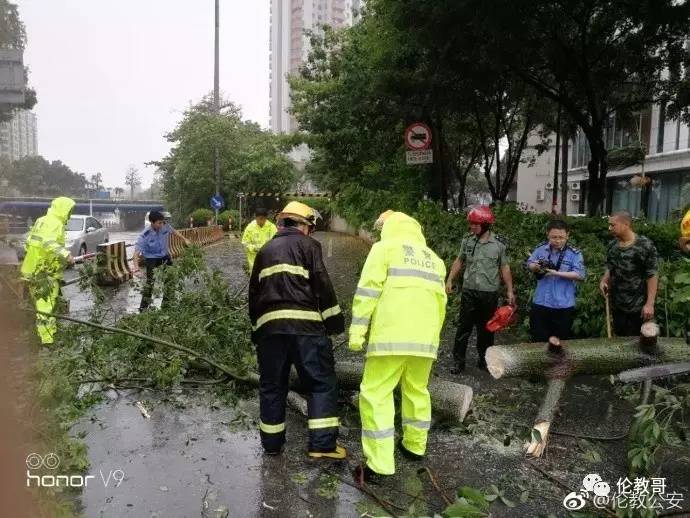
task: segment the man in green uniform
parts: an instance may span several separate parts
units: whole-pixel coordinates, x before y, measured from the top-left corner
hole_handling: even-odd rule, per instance
[[[600,289],[604,297],[609,297],[614,331],[617,336],[638,336],[643,322],[654,318],[654,307],[658,284],[658,268],[657,251],[651,240],[644,236],[638,235],[632,230],[632,216],[626,211],[619,211],[609,216],[609,231],[615,238],[607,248],[606,271],[600,282]]]
[[[493,345],[494,334],[485,328],[486,323],[490,320],[497,308],[501,279],[506,286],[507,303],[511,305],[515,303],[511,272],[505,246],[490,230],[495,218],[489,206],[477,206],[468,213],[471,234],[463,239],[460,251],[451,268],[446,284],[446,290],[449,295],[454,291],[453,283],[460,272],[464,270],[459,319],[454,348],[454,368],[450,371],[455,374],[462,372],[465,368],[465,360],[468,341],[473,329],[477,329],[478,368],[486,370],[485,352],[487,348]]]

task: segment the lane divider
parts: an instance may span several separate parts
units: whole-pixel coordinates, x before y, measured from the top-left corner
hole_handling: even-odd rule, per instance
[[[104,286],[116,286],[131,279],[133,275],[127,255],[127,248],[135,246],[122,241],[97,244],[97,251],[80,256],[75,257],[75,262],[80,264],[95,257],[97,266],[96,284]],[[222,226],[211,226],[178,230],[180,234],[197,246],[205,246],[223,239],[224,235]],[[9,260],[9,254],[0,254],[0,272],[5,289],[9,288],[12,279],[16,279],[16,284],[12,283],[12,290],[14,296],[23,296],[23,291],[18,273],[19,263],[14,252],[13,262]],[[174,234],[169,239],[169,252],[172,258],[180,257],[186,245],[184,240]],[[63,281],[61,286],[67,286],[79,282],[79,277],[67,281]]]

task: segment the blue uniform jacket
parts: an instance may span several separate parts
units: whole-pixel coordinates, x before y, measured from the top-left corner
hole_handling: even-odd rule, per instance
[[[169,255],[168,243],[170,234],[174,231],[170,224],[166,224],[157,232],[150,227],[145,230],[139,237],[135,246],[136,250],[140,252],[146,259],[159,258],[163,258]]]
[[[571,308],[575,306],[576,281],[548,275],[538,280],[533,303],[550,308],[559,309]],[[577,272],[584,279],[586,272],[582,253],[576,248],[566,244],[566,248],[559,271],[568,272]],[[544,242],[533,251],[526,264],[536,262],[541,259],[546,260],[550,259],[552,263],[557,264],[561,253],[559,250],[552,250],[548,242]]]

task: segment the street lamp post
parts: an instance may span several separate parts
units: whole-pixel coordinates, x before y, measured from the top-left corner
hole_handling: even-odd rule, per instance
[[[214,59],[214,110],[217,117],[220,113],[219,82],[219,0],[215,0],[215,14]],[[215,192],[216,196],[220,196],[220,175],[219,152],[218,144],[216,143],[214,150],[214,165],[215,187]],[[218,208],[215,209],[216,225],[218,220]]]

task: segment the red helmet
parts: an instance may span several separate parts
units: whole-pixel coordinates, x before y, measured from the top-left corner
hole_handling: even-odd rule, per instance
[[[491,319],[485,325],[486,330],[490,332],[495,332],[509,326],[514,323],[517,317],[516,309],[514,306],[506,305],[498,308]]]
[[[491,224],[495,222],[495,217],[489,206],[484,205],[480,205],[472,208],[469,212],[467,216],[468,222],[474,224]]]

